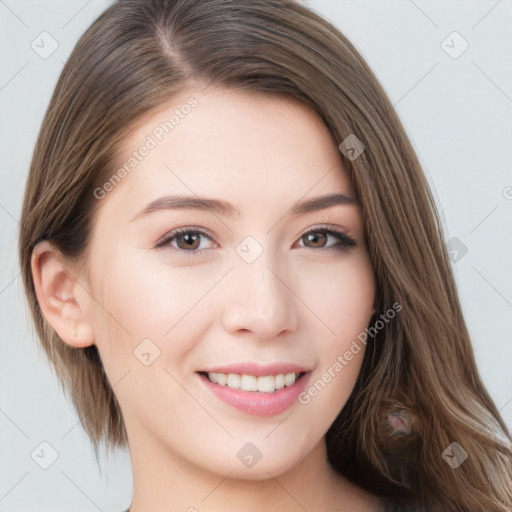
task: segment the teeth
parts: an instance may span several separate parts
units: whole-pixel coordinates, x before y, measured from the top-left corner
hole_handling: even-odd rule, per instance
[[[294,383],[296,379],[296,375],[293,373],[289,373],[284,376],[284,385],[286,386],[290,386]]]
[[[241,379],[240,375],[234,374],[229,374],[227,377],[227,386],[234,389],[240,389]]]
[[[294,384],[300,374],[294,373],[262,376],[258,377],[253,375],[223,374],[224,373],[209,372],[207,375],[210,381],[217,384],[235,389],[239,389],[246,391],[271,393]]]
[[[271,393],[275,391],[275,377],[271,376],[261,376],[263,377],[258,377],[257,382],[257,391],[262,392]],[[294,377],[296,376],[293,373]],[[295,383],[295,377],[293,380],[294,380]]]
[[[249,391],[258,391],[258,380],[255,376],[249,375],[242,375],[240,378],[240,387],[242,390]]]

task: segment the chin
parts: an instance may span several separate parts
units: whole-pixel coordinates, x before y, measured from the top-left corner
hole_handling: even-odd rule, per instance
[[[232,479],[236,479],[252,481],[261,481],[266,480],[272,477],[277,477],[291,470],[299,464],[301,460],[300,454],[297,454],[293,459],[288,451],[288,456],[283,460],[283,453],[275,452],[269,455],[263,453],[259,459],[252,462],[243,463],[243,455],[240,461],[237,454],[230,463],[221,466],[215,465],[212,470],[225,476],[229,473],[232,473],[228,476]],[[226,456],[222,458],[226,461]]]

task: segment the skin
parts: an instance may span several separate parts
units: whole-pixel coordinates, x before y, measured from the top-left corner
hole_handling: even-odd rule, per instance
[[[374,309],[375,281],[365,242],[360,208],[356,203],[338,205],[292,218],[288,212],[299,201],[336,192],[354,197],[354,191],[329,132],[315,112],[296,103],[274,97],[231,90],[208,88],[179,95],[139,122],[129,134],[118,160],[121,166],[155,128],[193,95],[199,103],[98,205],[83,267],[65,259],[46,241],[35,248],[32,263],[36,292],[44,315],[66,343],[78,348],[96,344],[121,407],[129,438],[134,484],[131,512],[201,511],[378,511],[377,500],[336,474],[327,461],[324,435],[349,397],[362,364],[364,348],[306,405],[296,402],[284,413],[265,418],[246,414],[220,401],[203,385],[196,372],[214,365],[249,361],[298,363],[312,369],[311,383],[317,381],[368,325]],[[138,215],[152,201],[170,193],[223,199],[240,208],[241,215],[232,218],[208,211],[160,210],[144,215]],[[188,249],[182,235],[160,249],[154,246],[163,236],[180,227],[203,228],[212,238],[203,236]],[[313,241],[303,234],[319,227],[332,227],[355,239],[357,246],[328,251],[340,243],[332,235]],[[241,258],[235,248],[248,236],[252,236],[264,250],[252,264]],[[160,355],[147,367],[133,353],[146,338],[159,348]],[[260,460],[249,469],[235,455],[249,441],[263,454]],[[202,248],[203,254],[189,255]]]

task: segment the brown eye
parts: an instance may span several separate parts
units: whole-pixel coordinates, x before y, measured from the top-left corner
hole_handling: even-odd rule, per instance
[[[160,248],[169,249],[172,251],[189,255],[197,255],[208,249],[200,248],[201,242],[206,239],[213,242],[213,240],[209,234],[200,230],[186,228],[184,229],[178,229],[171,232],[164,236],[160,241],[156,243],[155,248]]]
[[[315,248],[319,248],[323,247],[325,242],[327,241],[327,237],[325,233],[315,232],[311,232],[307,234],[302,237],[309,242],[311,242],[313,247]]]
[[[178,248],[187,250],[188,248],[193,250],[197,249],[200,244],[201,239],[201,235],[196,233],[192,234],[189,233],[179,234],[174,237],[176,241]],[[180,243],[181,240],[184,243]]]
[[[351,247],[356,246],[356,241],[342,232],[336,230],[324,228],[320,228],[318,229],[310,230],[301,237],[306,247],[314,249],[323,249],[329,251],[344,251]],[[329,238],[334,239],[337,243],[327,245]]]

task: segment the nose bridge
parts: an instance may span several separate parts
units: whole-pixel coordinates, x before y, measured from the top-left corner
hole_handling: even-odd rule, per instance
[[[235,260],[235,267],[233,272],[223,313],[223,320],[225,328],[233,333],[240,330],[252,331],[257,338],[272,338],[287,330],[295,330],[297,321],[297,313],[293,295],[286,285],[286,276],[279,270],[280,266],[272,252],[262,248],[258,249],[252,240],[247,240],[247,245],[242,242],[237,249],[238,255]]]

